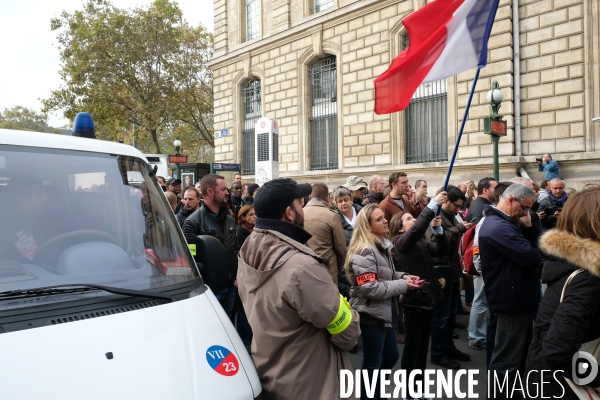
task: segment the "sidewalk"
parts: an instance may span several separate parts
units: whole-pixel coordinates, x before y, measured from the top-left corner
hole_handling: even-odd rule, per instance
[[[470,355],[472,360],[466,362],[460,361],[462,369],[478,369],[479,373],[476,377],[478,381],[478,385],[473,388],[473,392],[479,396],[474,398],[485,399],[487,392],[487,371],[485,363],[486,353],[483,351],[476,350],[469,348],[467,336],[468,334],[466,329],[455,329],[455,332],[459,335],[459,339],[454,340],[457,349]],[[359,369],[362,362],[362,347],[359,339],[359,350],[357,354],[348,354],[354,368]],[[461,384],[460,388],[463,393],[468,394],[467,380],[466,375],[460,379]],[[469,315],[457,315],[457,322],[468,325],[469,319]],[[400,369],[400,362],[402,355],[404,344],[398,344],[400,354],[400,358],[393,371]],[[428,360],[427,369],[441,369],[446,372],[446,369],[429,363],[430,358],[428,355]],[[393,386],[387,391],[391,394],[393,390]],[[439,397],[442,399],[449,399],[449,397]]]

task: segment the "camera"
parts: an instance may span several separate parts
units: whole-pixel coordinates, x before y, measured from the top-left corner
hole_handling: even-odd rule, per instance
[[[542,163],[543,159],[541,158],[535,158],[535,159],[538,163]]]

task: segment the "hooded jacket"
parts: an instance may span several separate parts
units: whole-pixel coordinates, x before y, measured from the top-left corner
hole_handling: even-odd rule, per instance
[[[563,231],[553,230],[543,235],[540,241],[540,250],[552,259],[545,262],[542,273],[542,280],[547,286],[533,329],[533,338],[529,350],[526,370],[531,371],[530,385],[543,384],[539,370],[565,371],[556,373],[566,393],[564,399],[577,398],[564,380],[564,376],[571,378],[573,374],[572,367],[572,358],[582,344],[600,338],[600,243],[578,237]],[[551,375],[544,374],[544,393],[553,394],[560,394],[563,390]],[[577,269],[585,270],[574,277],[567,287],[566,294],[561,304],[560,299],[564,285],[569,275]],[[600,374],[589,385],[593,387],[600,387]]]
[[[357,310],[361,315],[367,314],[369,318],[367,323],[390,327],[394,325],[397,312],[398,295],[406,293],[408,284],[401,278],[405,273],[395,271],[391,252],[392,244],[386,239],[386,243],[376,242],[376,246],[364,249],[358,254],[353,254],[350,260],[351,268],[350,280],[351,285],[350,294],[350,301],[352,308]],[[364,323],[368,320],[363,317]]]
[[[340,399],[340,369],[353,369],[344,352],[353,348],[360,334],[359,317],[356,311],[348,310],[351,315],[351,322],[344,330],[334,335],[326,327],[333,322],[341,307],[339,290],[332,281],[327,267],[313,250],[299,242],[309,240],[310,235],[300,227],[281,221],[257,219],[255,229],[241,248],[239,255],[238,286],[240,296],[254,335],[251,347],[251,353],[267,399]],[[295,231],[298,241],[282,233],[281,224],[291,225],[284,228]],[[266,225],[272,229],[263,229]]]
[[[523,312],[532,310],[539,305],[539,268],[542,263],[542,256],[537,249],[537,242],[541,233],[541,227],[534,223],[532,228],[522,229],[506,214],[498,209],[488,205],[484,210],[486,217],[481,225],[478,238],[482,273],[484,280],[486,297],[490,309],[498,313],[512,313]]]

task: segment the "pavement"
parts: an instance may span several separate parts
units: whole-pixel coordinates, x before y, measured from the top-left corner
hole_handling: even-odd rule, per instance
[[[474,377],[479,382],[471,389],[475,396],[468,396],[468,384],[466,376],[462,376],[460,380],[460,389],[467,397],[448,397],[443,395],[440,397],[432,397],[436,399],[456,399],[473,398],[486,399],[487,389],[487,371],[485,362],[486,352],[472,349],[468,345],[468,334],[466,329],[455,329],[455,333],[459,334],[459,339],[454,339],[455,346],[461,351],[470,355],[471,361],[459,361],[462,369],[476,369],[480,373]],[[354,369],[360,369],[362,361],[362,347],[359,339],[359,350],[357,354],[348,354]],[[469,315],[457,315],[457,322],[461,323],[468,326]],[[398,344],[400,358],[392,371],[400,370],[400,362],[404,346],[403,344]],[[446,372],[446,369],[436,365],[431,364],[429,354],[428,357],[427,369],[440,369]],[[391,395],[392,391],[393,383],[388,391]]]

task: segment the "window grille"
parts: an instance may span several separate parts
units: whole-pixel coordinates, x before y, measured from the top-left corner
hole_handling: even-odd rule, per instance
[[[259,34],[259,19],[258,4],[258,0],[246,0],[246,41],[248,41],[257,38]]]
[[[314,0],[314,8],[312,12],[317,13],[325,9],[329,8],[333,6],[333,0]]]
[[[259,79],[255,79],[245,84],[242,89],[244,117],[244,125],[242,133],[243,143],[243,160],[242,171],[244,175],[255,175],[255,124],[261,116],[261,83]]]
[[[446,79],[434,82],[422,84],[415,93],[406,111],[407,152],[406,159],[406,164],[441,161],[448,161],[448,133],[447,110],[447,92]]]
[[[337,117],[337,90],[336,67],[336,59],[333,55],[317,62],[311,67],[309,72],[311,84],[311,106],[310,129],[311,155],[311,170],[338,169],[338,140]]]

